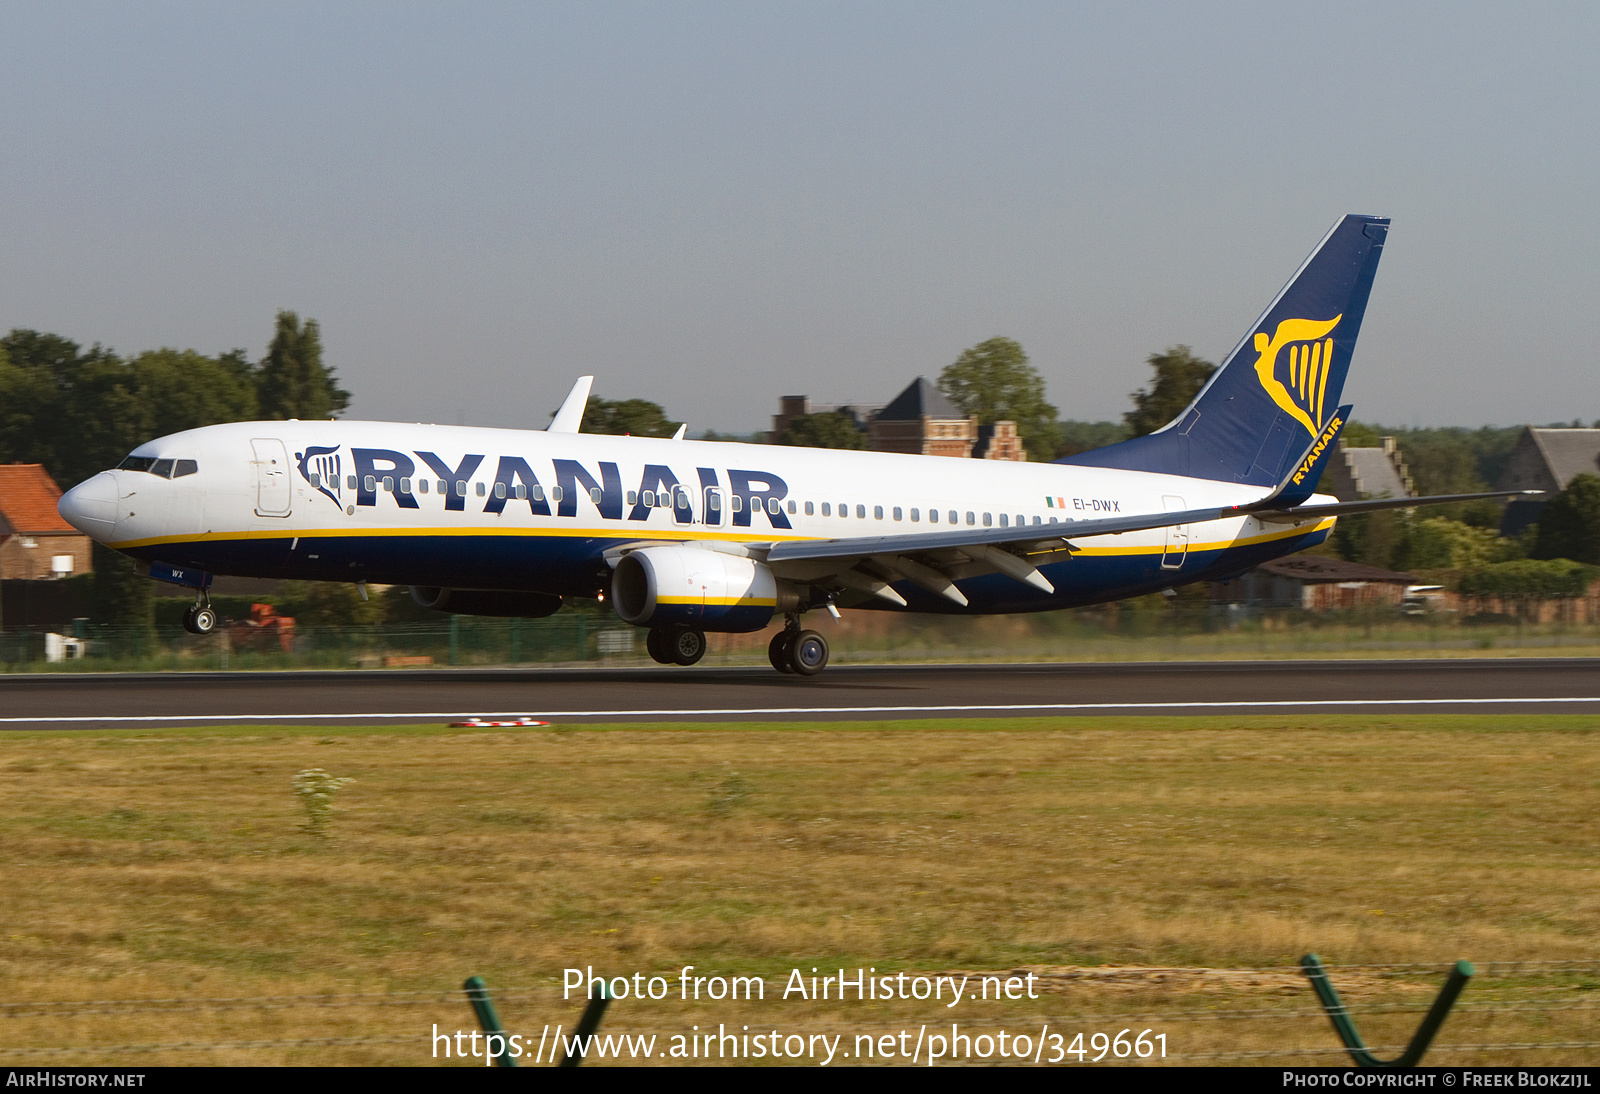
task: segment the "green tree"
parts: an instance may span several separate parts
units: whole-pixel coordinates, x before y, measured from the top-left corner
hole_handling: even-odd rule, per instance
[[[801,415],[793,418],[777,442],[782,445],[818,448],[863,450],[867,448],[867,438],[849,415],[837,411]]]
[[[1544,505],[1539,515],[1537,536],[1531,554],[1534,559],[1566,559],[1589,564],[1600,563],[1600,476],[1587,473],[1576,476],[1566,488]]]
[[[1105,421],[1091,422],[1072,420],[1062,420],[1057,423],[1058,443],[1055,458],[1060,458],[1107,446],[1127,439],[1129,435],[1125,423]]]
[[[120,461],[131,447],[151,437],[142,403],[127,367],[115,354],[96,345],[86,352],[69,339],[29,330],[14,330],[2,340],[9,364],[0,380],[0,460],[42,463],[62,487],[68,487]]]
[[[98,623],[114,624],[118,628],[112,639],[113,650],[120,656],[134,656],[153,651],[155,646],[154,605],[154,582],[138,573],[134,559],[96,542],[93,547],[94,582],[91,603],[91,618]]]
[[[246,358],[244,350],[235,350],[212,358],[191,350],[165,348],[141,353],[128,362],[133,386],[141,397],[148,438],[214,424],[250,420],[258,417],[259,409],[255,371]]]
[[[349,406],[350,395],[337,385],[333,372],[323,365],[319,323],[309,318],[302,325],[296,312],[284,310],[277,313],[275,334],[258,372],[259,411],[265,418],[315,420],[335,417]]]
[[[654,437],[671,437],[681,423],[668,419],[663,408],[657,403],[643,399],[607,400],[591,396],[587,403],[580,425],[580,432],[607,435],[624,435]]]
[[[1058,444],[1055,407],[1046,401],[1044,380],[1031,365],[1021,345],[1010,338],[996,337],[969,348],[940,373],[936,387],[959,408],[986,426],[1000,420],[1015,421],[1019,437],[1031,461],[1054,459]]]
[[[1163,353],[1150,355],[1146,361],[1154,370],[1155,376],[1150,388],[1131,393],[1135,409],[1123,415],[1131,436],[1142,436],[1151,433],[1173,421],[1189,405],[1216,368],[1214,364],[1195,356],[1188,345],[1174,345]]]

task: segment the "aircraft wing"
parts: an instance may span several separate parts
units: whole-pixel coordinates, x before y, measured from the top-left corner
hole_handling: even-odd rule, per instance
[[[830,578],[848,589],[903,605],[904,600],[889,585],[904,579],[966,607],[966,598],[952,583],[957,579],[998,571],[1048,593],[1055,587],[1039,571],[1036,564],[1066,557],[1076,550],[1072,540],[1248,516],[1273,523],[1288,523],[1397,508],[1492,499],[1543,496],[1540,491],[1501,491],[1486,493],[1404,498],[1281,507],[1278,493],[1248,504],[1004,528],[954,529],[905,534],[745,545],[782,575],[807,580]]]

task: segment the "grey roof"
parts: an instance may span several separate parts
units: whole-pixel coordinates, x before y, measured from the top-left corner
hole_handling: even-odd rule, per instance
[[[1360,495],[1372,498],[1397,498],[1411,496],[1387,452],[1378,447],[1349,448],[1342,451],[1352,478]]]
[[[876,415],[876,421],[907,421],[920,420],[925,417],[937,420],[964,420],[969,417],[958,409],[926,379],[920,376]]]
[[[1600,429],[1579,429],[1529,428],[1534,440],[1556,480],[1563,490],[1579,473],[1600,473]]]

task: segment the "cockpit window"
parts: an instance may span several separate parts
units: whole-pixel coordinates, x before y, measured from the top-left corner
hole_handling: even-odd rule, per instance
[[[190,459],[175,460],[163,458],[141,457],[129,455],[118,465],[118,469],[149,473],[162,478],[177,478],[198,473],[198,461]]]

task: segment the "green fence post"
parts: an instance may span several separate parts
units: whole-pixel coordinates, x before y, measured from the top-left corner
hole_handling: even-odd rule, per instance
[[[585,1009],[572,1041],[579,1047],[576,1054],[566,1053],[558,1066],[562,1067],[576,1067],[582,1063],[588,1041],[599,1026],[609,1002],[609,997],[606,984],[602,981],[598,996],[592,997]]]
[[[497,1035],[500,1040],[501,1052],[494,1058],[498,1067],[517,1067],[516,1061],[509,1053],[509,1040],[505,1035],[496,1011],[490,998],[486,984],[481,977],[475,975],[467,978],[462,984],[480,1024],[486,1035]],[[486,1036],[485,1052],[488,1053],[488,1040]]]
[[[1371,1068],[1397,1068],[1414,1067],[1422,1058],[1467,982],[1475,973],[1474,965],[1464,960],[1458,961],[1452,969],[1438,996],[1402,1056],[1390,1061],[1379,1060],[1367,1049],[1346,1008],[1340,999],[1317,955],[1307,953],[1300,962],[1335,1030],[1357,1066]]]
[[[456,666],[459,662],[459,615],[451,614],[449,618],[449,665]]]

